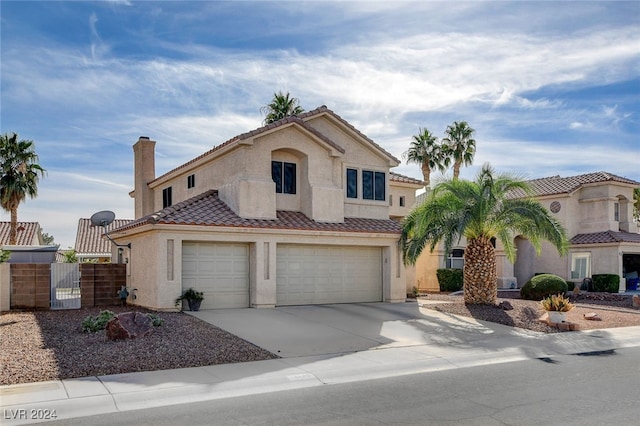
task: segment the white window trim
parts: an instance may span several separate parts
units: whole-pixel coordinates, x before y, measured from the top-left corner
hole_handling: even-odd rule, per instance
[[[576,280],[576,279],[580,280],[586,278],[591,277],[591,252],[576,252],[571,254],[571,267],[569,276],[570,276],[572,280]],[[574,276],[574,272],[576,271],[576,260],[586,259],[586,268],[585,275],[578,274],[577,276]]]

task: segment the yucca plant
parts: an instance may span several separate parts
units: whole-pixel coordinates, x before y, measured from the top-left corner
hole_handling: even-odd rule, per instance
[[[574,305],[566,298],[561,293],[556,295],[551,295],[543,299],[540,303],[543,310],[548,311],[567,312],[573,309]]]

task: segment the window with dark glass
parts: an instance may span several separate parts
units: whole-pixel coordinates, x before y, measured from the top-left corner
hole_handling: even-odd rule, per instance
[[[405,198],[404,196],[400,196],[399,203],[400,207],[404,207],[405,205]]]
[[[386,187],[385,180],[385,173],[362,170],[362,198],[372,200],[384,201],[386,197],[385,196]]]
[[[374,194],[375,200],[384,201],[386,197],[385,190],[386,192],[385,178],[385,174],[381,172],[374,172]]]
[[[189,175],[187,179],[187,188],[189,189],[194,187],[195,185],[195,175],[193,174],[191,175]]]
[[[374,181],[373,176],[375,172],[369,171],[362,171],[362,199],[369,199],[374,200],[374,187],[373,189]]]
[[[296,192],[296,164],[292,163],[277,161],[272,161],[272,178],[276,185],[276,193],[295,194]]]
[[[357,175],[358,173],[356,169],[347,169],[347,198],[357,198],[358,194],[357,193],[358,182]]]
[[[168,187],[168,188],[163,189],[163,209],[172,205],[172,187]]]

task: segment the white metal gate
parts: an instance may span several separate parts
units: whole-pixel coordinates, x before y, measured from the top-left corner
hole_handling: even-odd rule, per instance
[[[79,309],[81,306],[80,278],[79,263],[51,263],[51,309]]]

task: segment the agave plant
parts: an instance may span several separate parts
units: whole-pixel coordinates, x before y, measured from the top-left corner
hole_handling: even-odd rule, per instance
[[[543,310],[548,311],[567,312],[573,309],[574,305],[570,301],[567,297],[566,299],[561,293],[556,295],[551,295],[543,299],[540,303]]]

